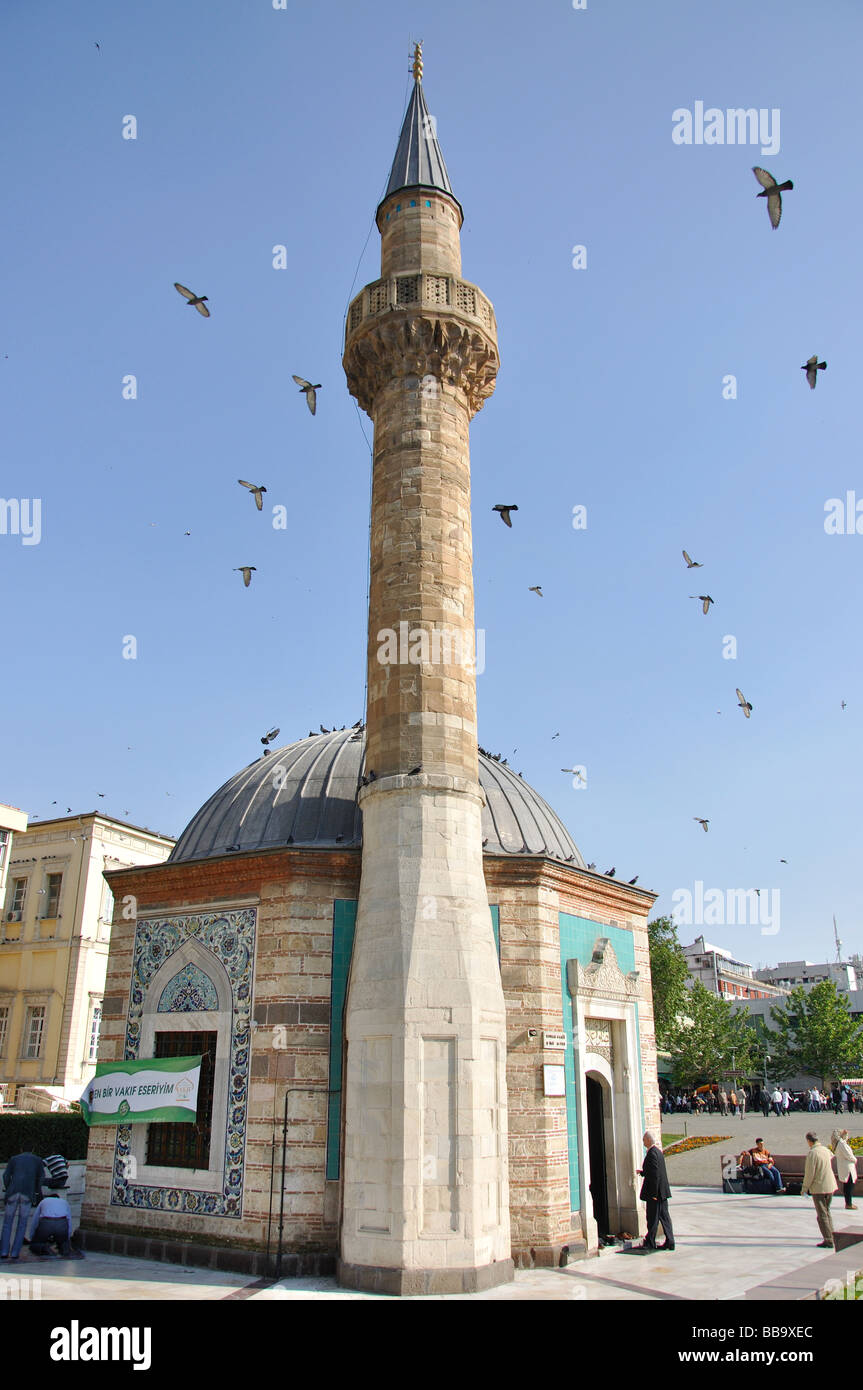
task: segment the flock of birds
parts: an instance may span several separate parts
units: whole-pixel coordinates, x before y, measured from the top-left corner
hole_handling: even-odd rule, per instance
[[[211,316],[207,306],[208,295],[200,296],[178,282],[174,282],[174,287],[185,300],[187,307],[194,307],[205,319]],[[313,383],[298,375],[292,373],[293,379],[299,388],[300,394],[304,394],[310,413],[314,416],[316,412],[317,391],[323,388],[321,383]],[[254,499],[257,510],[262,512],[263,504],[263,495],[267,490],[266,486],[238,479],[239,484],[249,490]],[[242,575],[245,588],[250,586],[252,574],[256,572],[256,565],[243,565],[233,568]]]
[[[793,182],[789,179],[780,184],[770,172],[758,166],[753,166],[753,172],[762,189],[757,197],[766,199],[769,219],[773,230],[778,228],[782,213],[782,193],[793,189]],[[802,366],[809,387],[814,390],[817,384],[817,373],[827,369],[827,361],[819,361],[817,353],[811,355]],[[516,503],[505,504],[499,503],[493,506],[492,510],[498,513],[502,522],[509,528],[513,527],[512,514],[520,509]],[[754,706],[744,695],[741,689],[736,688],[737,702],[746,719],[750,718]],[[701,602],[703,615],[707,615],[715,601],[709,593],[689,596]],[[703,563],[693,559],[684,548],[682,553],[687,569],[701,568]],[[562,772],[575,775],[581,781],[586,781],[578,768],[562,768]],[[708,834],[709,818],[692,817]],[[541,585],[529,586],[529,591],[543,598]],[[604,876],[614,878],[616,870],[613,866]],[[637,881],[637,875],[628,882],[634,885]],[[588,864],[589,870],[595,870],[596,864]],[[844,699],[841,703],[842,710],[847,707]],[[786,859],[781,859],[780,863],[787,863]]]

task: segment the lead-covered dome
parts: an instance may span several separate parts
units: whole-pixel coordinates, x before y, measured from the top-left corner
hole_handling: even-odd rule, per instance
[[[177,863],[222,856],[228,853],[283,848],[359,848],[362,843],[362,815],[356,800],[364,765],[365,737],[357,730],[344,730],[310,737],[271,752],[233,776],[197,812],[179,838],[168,862]],[[537,792],[508,767],[480,753],[479,779],[487,799],[482,814],[484,853],[492,855],[536,855],[585,868],[581,854],[562,822]]]

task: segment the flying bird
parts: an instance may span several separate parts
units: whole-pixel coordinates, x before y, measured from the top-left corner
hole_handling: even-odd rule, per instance
[[[817,358],[817,354],[813,354],[800,369],[806,371],[806,379],[811,389],[815,389],[817,381],[817,370],[826,370],[827,366],[826,362],[818,362]]]
[[[844,710],[846,707],[846,701],[842,700],[841,703],[841,708]]]
[[[175,287],[180,294],[188,301],[187,307],[195,307],[202,316],[209,317],[210,313],[206,305],[209,296],[199,297],[187,288],[177,282],[174,282]]]
[[[541,586],[530,586],[528,591],[533,592],[539,596],[539,597],[543,597]]]
[[[273,727],[266,735],[260,738],[260,742],[265,746],[272,742],[278,735],[280,731],[280,727]]]
[[[769,172],[757,166],[753,166],[753,172],[763,191],[756,196],[767,198],[767,205],[770,221],[773,229],[777,228],[781,219],[782,209],[781,192],[793,189],[793,182],[788,180],[780,185]]]
[[[781,858],[779,862],[786,864],[788,863],[787,859]]]
[[[560,736],[559,731],[552,736],[552,741],[553,741]]]
[[[263,485],[255,485],[243,480],[238,480],[238,483],[248,489],[254,497],[256,506],[260,512],[262,509],[262,494],[266,492],[267,488]]]
[[[740,689],[736,689],[736,693],[738,698],[738,702],[743,711],[746,718],[748,719],[753,708],[751,703],[747,702]]]
[[[701,825],[705,833],[708,833],[709,820],[704,818],[694,817],[694,820]]]
[[[316,412],[316,391],[322,387],[320,383],[314,385],[302,377],[292,374],[295,382],[300,388],[301,393],[305,394],[308,407],[313,417]]]
[[[249,588],[252,573],[256,571],[256,567],[252,566],[243,566],[241,567],[234,567],[236,572],[242,572],[243,578],[244,586]]]
[[[500,514],[501,519],[508,527],[512,528],[512,523],[510,513],[519,507],[515,504],[496,504],[492,509]]]
[[[687,551],[683,548],[682,554],[688,568],[703,567],[702,562],[697,562],[693,561]]]
[[[703,603],[703,613],[706,615],[709,611],[709,607],[715,602],[710,595],[699,595],[697,596],[689,596],[692,598],[696,598]]]
[[[100,44],[96,41],[94,41],[95,46],[100,53],[101,53],[101,48]]]

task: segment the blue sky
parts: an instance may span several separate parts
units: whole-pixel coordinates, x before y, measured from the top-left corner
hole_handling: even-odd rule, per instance
[[[856,412],[860,386],[858,68],[863,19],[858,3],[587,3],[389,3],[272,8],[271,0],[157,0],[135,7],[104,3],[5,8],[0,103],[7,190],[0,381],[4,427],[0,496],[42,499],[41,542],[0,534],[5,630],[3,799],[38,815],[97,808],[174,835],[226,777],[259,755],[259,736],[276,723],[284,741],[363,714],[370,424],[349,398],[340,362],[343,317],[350,295],[379,274],[379,238],[371,220],[388,174],[409,89],[410,41],[424,38],[425,90],[455,191],[464,208],[463,270],[495,303],[502,361],[496,392],[471,426],[477,624],[486,631],[486,669],[478,682],[481,743],[504,754],[557,809],[587,858],[659,892],[663,911],[679,887],[780,889],[781,930],[705,927],[706,936],[751,961],[833,957],[832,913],[848,950],[862,950],[859,810],[863,708],[858,601],[863,536],[825,534],[825,501],[863,487]],[[780,147],[674,144],[672,112],[695,105],[780,110]],[[773,232],[751,165],[795,181]],[[236,484],[238,476],[267,484],[266,503],[288,507],[288,529],[275,531]],[[293,387],[292,371],[324,383],[315,420]],[[185,308],[173,280],[210,297],[210,321]],[[814,351],[830,365],[811,393],[798,367]],[[512,532],[490,510],[498,501],[519,503]],[[688,595],[705,591],[716,601],[706,618]],[[755,707],[748,722],[735,704],[738,685]],[[122,378],[137,376],[138,399],[122,400]],[[587,530],[572,530],[574,505],[588,507]],[[275,244],[288,247],[288,269],[272,269]],[[258,566],[248,592],[232,566]],[[737,660],[722,659],[722,637],[737,637]],[[583,791],[559,768],[586,766]],[[572,269],[572,246],[587,247],[587,268]],[[137,117],[138,139],[121,138],[127,114]],[[737,377],[737,400],[722,399],[726,375]],[[121,656],[127,634],[137,637],[137,660]],[[686,573],[682,546],[704,565]]]

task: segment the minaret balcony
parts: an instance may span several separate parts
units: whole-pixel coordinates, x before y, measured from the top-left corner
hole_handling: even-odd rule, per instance
[[[369,326],[369,322],[391,311],[418,309],[439,310],[473,322],[496,340],[496,321],[492,304],[476,286],[455,276],[419,272],[412,274],[402,274],[379,280],[368,285],[351,301],[347,314],[345,345],[346,351],[353,338]]]

